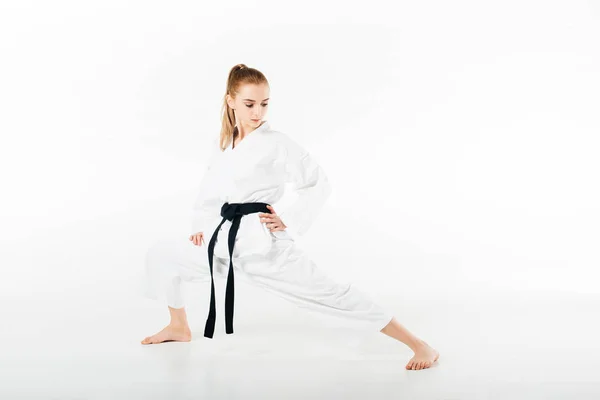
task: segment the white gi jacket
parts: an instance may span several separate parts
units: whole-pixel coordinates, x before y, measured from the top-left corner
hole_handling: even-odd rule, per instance
[[[218,145],[218,138],[213,143],[214,148],[199,189],[199,193],[194,203],[191,227],[192,234],[203,232],[207,247],[214,231],[223,218],[219,214],[224,203],[264,202],[272,205],[282,198],[286,183],[291,183],[299,195],[296,201],[283,212],[275,210],[287,227],[284,231],[270,232],[264,223],[260,222],[259,212],[242,216],[235,243],[233,257],[240,257],[256,253],[265,254],[270,250],[273,238],[280,239],[293,239],[304,234],[313,223],[331,192],[331,187],[327,177],[323,170],[309,153],[286,134],[271,129],[268,121],[264,121],[261,126],[252,131],[232,150],[232,144],[222,153]],[[228,236],[231,221],[226,220],[219,231],[214,251],[215,256],[229,259]]]

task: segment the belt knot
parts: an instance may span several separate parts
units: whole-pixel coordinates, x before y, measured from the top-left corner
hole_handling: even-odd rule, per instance
[[[221,209],[221,213],[220,213],[222,217],[227,219],[227,220],[231,221],[235,218],[233,217],[240,215],[244,215],[240,207],[240,203],[231,203],[227,203],[227,202],[223,204]]]

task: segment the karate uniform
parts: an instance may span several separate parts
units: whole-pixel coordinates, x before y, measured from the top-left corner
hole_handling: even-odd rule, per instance
[[[211,280],[208,255],[209,242],[214,233],[213,275],[226,277],[230,268],[229,233],[232,222],[221,215],[224,204],[251,203],[258,202],[273,204],[283,198],[285,183],[291,183],[298,196],[294,203],[282,212],[276,211],[287,228],[283,231],[271,232],[256,213],[241,216],[233,248],[232,259],[235,280],[240,279],[262,288],[307,309],[353,320],[366,330],[381,330],[393,316],[352,284],[340,284],[323,273],[295,241],[311,226],[331,192],[331,186],[323,170],[308,152],[284,133],[271,129],[269,122],[265,120],[259,127],[252,131],[233,148],[232,144],[222,153],[216,141],[199,189],[199,194],[194,203],[191,225],[191,235],[203,231],[205,242],[196,247],[187,237],[158,241],[151,246],[146,255],[144,293],[149,298],[160,299],[173,308],[184,308],[181,281],[202,281]],[[216,320],[223,324],[223,316],[219,315]],[[217,297],[217,302],[225,299]]]

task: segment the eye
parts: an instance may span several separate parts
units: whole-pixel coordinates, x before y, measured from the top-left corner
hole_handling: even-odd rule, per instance
[[[252,108],[253,106],[253,104],[245,104],[248,108]],[[268,103],[264,104],[261,105],[264,107],[268,106]]]

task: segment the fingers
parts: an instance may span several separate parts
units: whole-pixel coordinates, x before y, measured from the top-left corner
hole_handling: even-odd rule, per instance
[[[260,213],[261,215],[260,222],[266,223],[269,224],[280,224],[281,222],[278,216],[270,214]]]
[[[270,204],[266,206],[272,213],[258,213],[259,219],[261,223],[265,223],[266,227],[272,232],[285,230],[286,226],[283,223],[280,218],[276,213],[274,209]]]
[[[259,213],[259,217],[264,218],[275,218],[276,216],[276,214],[266,213]]]
[[[191,235],[189,239],[197,246],[200,246],[204,241],[203,233],[198,233],[200,234]]]
[[[269,217],[277,214],[274,209],[271,205],[267,205],[266,207],[270,210],[270,213],[259,213],[259,216],[262,217]]]
[[[285,229],[285,226],[280,222],[278,223],[267,223],[266,225],[268,229],[272,232],[279,231],[281,231]]]
[[[273,216],[270,217],[268,217],[260,218],[260,222],[263,223],[272,231],[277,228],[283,225],[279,217]]]

